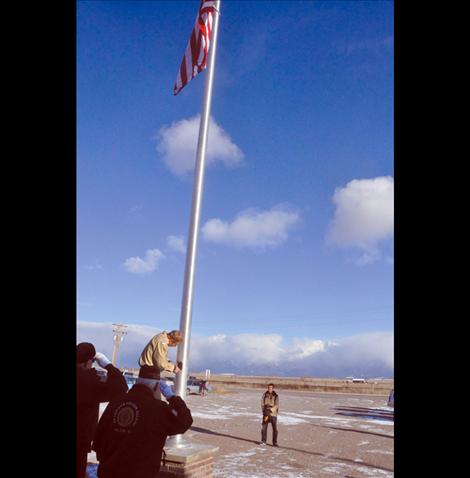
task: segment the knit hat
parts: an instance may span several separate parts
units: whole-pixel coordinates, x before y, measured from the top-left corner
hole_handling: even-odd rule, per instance
[[[76,362],[77,360],[77,364],[85,363],[89,360],[91,360],[95,357],[96,353],[95,347],[90,343],[85,342],[78,344],[76,348],[77,357]]]

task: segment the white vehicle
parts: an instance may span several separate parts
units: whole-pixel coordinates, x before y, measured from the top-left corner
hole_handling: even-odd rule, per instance
[[[357,378],[350,376],[352,377],[346,377],[346,382],[353,383],[366,383],[366,382],[365,378]]]
[[[196,379],[197,380],[192,379],[188,379],[187,384],[187,392],[188,394],[191,393],[199,394],[199,391],[200,381]]]

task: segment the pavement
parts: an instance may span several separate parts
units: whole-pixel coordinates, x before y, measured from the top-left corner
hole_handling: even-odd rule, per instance
[[[261,397],[263,389],[230,389],[211,392],[205,396],[189,395],[186,401],[192,413],[194,422],[191,428],[184,435],[185,439],[192,442],[219,446],[214,462],[214,477],[227,478],[281,478],[344,477],[348,478],[379,477],[388,478],[394,476],[394,431],[393,408],[387,407],[387,396],[312,392],[279,390],[278,447],[272,447],[272,427],[268,427],[268,446],[259,445],[261,434]],[[94,476],[95,467],[90,467],[89,472]]]
[[[394,461],[394,433],[393,408],[387,407],[387,396],[290,391],[278,390],[280,402],[278,420],[278,447],[271,447],[272,428],[268,427],[268,446],[260,446],[261,430],[261,402],[262,389],[231,389],[224,393],[211,393],[204,397],[192,395],[186,398],[194,420],[193,427],[183,436],[190,441],[220,446],[214,465],[214,476],[230,478],[260,478],[355,477],[393,477]]]

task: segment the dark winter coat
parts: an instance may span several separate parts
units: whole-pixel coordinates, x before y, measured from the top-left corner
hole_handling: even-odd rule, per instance
[[[176,396],[170,398],[168,403],[154,398],[152,390],[145,385],[136,384],[129,392],[118,397],[109,403],[98,424],[93,445],[99,462],[98,473],[99,478],[154,478],[159,471],[163,449],[167,436],[177,434],[182,434],[192,425],[193,421],[190,411],[183,400]]]
[[[125,379],[120,370],[110,364],[106,368],[108,373],[106,381],[101,381],[95,369],[87,369],[77,366],[77,446],[86,448],[89,450],[98,421],[100,402],[107,402],[128,389]]]

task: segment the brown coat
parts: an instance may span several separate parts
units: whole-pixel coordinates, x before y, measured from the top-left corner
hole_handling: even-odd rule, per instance
[[[261,407],[264,414],[265,406],[270,406],[270,415],[274,417],[277,417],[279,406],[279,397],[278,395],[274,390],[271,395],[267,390],[263,395],[261,399]]]
[[[152,338],[148,344],[147,344],[142,353],[139,360],[139,365],[141,366],[145,365],[158,367],[161,372],[165,371],[169,372],[173,372],[176,366],[175,364],[168,359],[168,352],[169,342],[167,332],[163,331]]]

